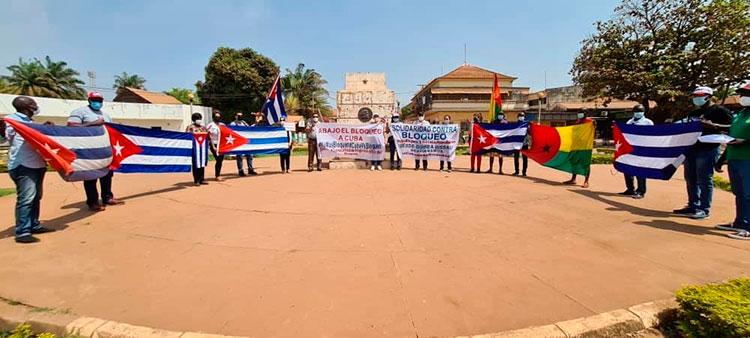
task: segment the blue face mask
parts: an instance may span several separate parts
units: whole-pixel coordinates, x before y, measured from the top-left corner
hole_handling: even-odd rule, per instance
[[[693,104],[698,107],[702,107],[704,105],[708,102],[708,97],[706,96],[699,96],[697,97],[693,97]]]
[[[645,113],[643,112],[634,112],[633,117],[637,120],[643,118]]]
[[[100,110],[102,108],[103,104],[103,102],[91,101],[90,103],[90,107],[95,110]]]

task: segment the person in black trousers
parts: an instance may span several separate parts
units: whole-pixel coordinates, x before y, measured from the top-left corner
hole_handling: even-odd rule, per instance
[[[197,186],[202,185],[200,184],[206,185],[205,178],[205,166],[198,167],[198,163],[197,161],[195,151],[192,156],[192,173],[194,180],[194,185]],[[193,133],[193,134],[200,133],[208,135],[207,129],[203,126],[202,115],[199,113],[193,113],[191,117],[193,123],[186,128],[186,132]],[[209,142],[207,139],[205,142]]]
[[[522,176],[525,177],[527,176],[528,161],[528,157],[520,151],[514,151],[514,165],[515,171],[512,176],[519,176],[519,157],[522,157],[523,164],[522,171]],[[524,139],[524,143],[522,149],[523,151],[528,149],[529,138],[528,133]],[[522,111],[518,116],[518,122],[522,124],[525,120],[525,115]]]
[[[386,126],[386,133],[388,136],[388,141],[390,157],[390,170],[401,170],[402,166],[402,160],[398,154],[394,138],[392,134],[391,127],[391,123],[399,123],[399,115],[395,114],[391,117],[391,121]]]

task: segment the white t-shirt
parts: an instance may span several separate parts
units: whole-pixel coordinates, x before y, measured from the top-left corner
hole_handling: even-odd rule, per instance
[[[225,125],[224,123],[220,122],[217,124],[214,122],[212,122],[208,124],[206,128],[209,134],[209,136],[213,144],[215,145],[219,144],[220,138],[220,126]]]
[[[626,124],[633,125],[654,125],[653,121],[645,117],[642,118],[637,120],[636,120],[633,118],[629,119]]]

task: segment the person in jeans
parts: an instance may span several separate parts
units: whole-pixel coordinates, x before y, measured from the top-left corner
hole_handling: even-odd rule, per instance
[[[198,167],[198,162],[197,161],[195,152],[193,152],[192,159],[192,173],[194,180],[194,186],[206,185],[208,184],[205,180],[205,166]],[[194,134],[199,133],[203,133],[207,135],[207,129],[203,125],[203,118],[201,114],[196,112],[191,115],[192,124],[186,128],[186,132],[192,133]]]
[[[646,177],[637,177],[637,189],[634,184],[634,176],[625,174],[626,190],[619,195],[630,196],[635,199],[641,199],[645,196],[646,190]],[[645,117],[645,106],[638,104],[633,109],[634,113],[632,118],[626,122],[626,124],[651,126],[655,124],[649,119]]]
[[[451,119],[449,115],[445,115],[444,118],[443,124],[447,125],[450,124],[451,124]],[[452,163],[451,161],[447,161],[447,170],[449,173],[452,172]],[[446,161],[442,161],[441,159],[440,164],[440,171],[442,172],[444,169],[444,165]]]
[[[423,112],[419,112],[421,113],[418,113],[418,120],[414,122],[415,125],[419,125],[426,126],[430,125],[430,122],[426,120]],[[421,160],[423,167],[423,171],[427,171],[428,162],[426,159],[422,160]],[[419,159],[415,159],[415,169],[413,170],[419,170],[420,166],[420,161]]]
[[[489,169],[485,173],[493,173],[494,158],[498,158],[498,168],[499,166],[498,174],[503,176],[503,168],[502,170],[503,164],[504,156],[500,151],[496,149],[492,149],[488,154],[489,158]],[[503,112],[500,112],[497,116],[497,118],[491,123],[496,124],[506,124],[508,123]]]
[[[307,124],[306,129],[308,140],[308,172],[313,172],[313,158],[315,157],[317,160],[317,166],[316,164],[317,171],[322,171],[322,166],[320,157],[318,153],[317,144],[317,136],[316,132],[314,128],[319,122],[319,116],[317,113],[313,113],[312,117],[310,119]]]
[[[731,224],[715,226],[722,230],[736,231],[736,233],[727,235],[731,238],[742,240],[750,240],[750,83],[736,90],[740,98],[740,104],[743,108],[734,119],[729,129],[729,135],[735,139],[727,145],[726,156],[728,163],[730,180],[732,191],[735,196],[736,214],[735,220]]]
[[[391,123],[399,123],[399,115],[396,113],[393,114],[390,122],[386,124],[386,129],[387,141],[389,146],[390,160],[390,170],[401,170],[402,165],[402,161],[398,153],[395,142],[395,139],[392,134],[391,127]],[[397,160],[394,162],[394,158]]]
[[[684,208],[673,210],[675,214],[688,216],[694,219],[705,219],[709,217],[713,191],[713,179],[714,167],[719,156],[719,144],[713,143],[703,143],[699,141],[685,154],[684,169],[685,180],[687,188],[688,203]],[[731,112],[725,108],[712,102],[713,89],[708,87],[698,87],[693,93],[693,104],[698,108],[686,117],[683,121],[701,121],[703,128],[702,135],[716,134],[720,132],[720,128],[727,128],[732,122]]]
[[[288,153],[284,154],[280,154],[280,165],[282,174],[286,173],[290,173],[290,158],[293,147],[293,143],[291,131],[287,131],[288,145]],[[286,117],[282,116],[280,120],[279,126],[284,126],[284,122],[286,121]]]
[[[240,177],[245,177],[246,175],[243,168],[243,163],[242,158],[245,157],[247,163],[248,169],[248,175],[257,175],[257,172],[254,171],[253,164],[253,159],[252,155],[247,155],[236,155],[236,160],[238,171]],[[235,115],[235,120],[230,123],[231,126],[250,126],[247,122],[243,120],[243,113],[239,110]]]
[[[528,161],[528,157],[519,150],[515,150],[513,154],[514,154],[514,166],[515,170],[513,176],[519,176],[519,157],[521,157],[523,163],[522,172],[522,176],[525,177],[527,176]],[[523,142],[522,150],[528,149],[528,146],[530,137],[529,137],[528,132]],[[525,120],[525,113],[520,112],[517,118],[519,123],[523,123]]]
[[[208,132],[209,136],[210,143],[210,150],[215,159],[215,181],[223,181],[223,178],[221,178],[221,173],[223,162],[225,155],[222,155],[219,153],[220,149],[220,126],[226,125],[221,121],[221,114],[219,110],[215,110],[212,115],[212,122],[208,124],[206,128]]]
[[[103,95],[97,92],[90,92],[88,95],[88,105],[72,111],[67,121],[67,126],[83,127],[98,126],[102,126],[106,123],[110,123],[111,119],[107,113],[102,110],[103,104]],[[101,189],[101,205],[99,202],[99,193],[96,186],[97,179],[84,181],[84,187],[86,194],[86,203],[91,211],[104,211],[106,205],[121,205],[125,202],[115,199],[111,190],[113,174],[111,169],[108,174],[98,179]]]
[[[40,203],[43,191],[43,182],[46,171],[46,164],[44,160],[8,123],[4,132],[10,146],[8,168],[10,177],[16,185],[15,226],[15,241],[19,243],[34,243],[40,240],[32,235],[55,231],[53,229],[42,227],[39,220],[40,210]],[[12,120],[28,123],[32,122],[31,118],[39,113],[39,109],[35,101],[28,97],[20,96],[11,101],[16,112],[5,117]]]
[[[380,160],[372,160],[370,169],[371,171],[375,170],[382,171],[382,159]],[[382,122],[381,118],[378,114],[374,114],[373,117],[372,121],[369,123],[374,124],[378,124]]]

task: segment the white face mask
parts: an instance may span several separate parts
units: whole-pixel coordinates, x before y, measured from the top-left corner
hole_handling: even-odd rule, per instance
[[[319,119],[318,117],[313,117],[313,122],[316,123],[320,120]]]
[[[740,105],[744,106],[742,107],[746,107],[750,106],[750,96],[741,96],[740,99]]]
[[[525,117],[523,116],[519,116],[518,119],[518,121],[523,122],[525,121]]]
[[[578,119],[583,119],[584,117],[584,113],[578,113],[577,115]]]
[[[635,120],[638,120],[644,117],[645,113],[643,112],[634,112],[633,116]]]
[[[424,117],[422,116],[420,116],[419,119],[419,121],[424,121]]]
[[[40,110],[41,111],[39,107],[38,107],[33,111],[32,116],[36,116],[40,114]]]
[[[194,121],[196,125],[201,126],[203,126],[203,120],[198,120]]]

